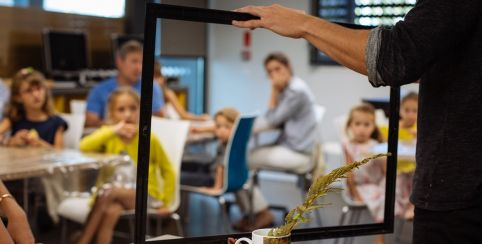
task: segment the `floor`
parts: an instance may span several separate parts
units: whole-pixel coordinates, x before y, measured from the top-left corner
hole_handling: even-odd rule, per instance
[[[225,234],[220,210],[216,200],[196,194],[191,194],[189,200],[188,217],[183,225],[185,236],[193,237],[197,236],[216,235]],[[271,205],[281,205],[291,208],[295,206],[301,202],[301,193],[295,186],[294,179],[284,175],[271,175],[267,174],[260,177],[261,190]],[[330,193],[322,202],[331,204],[320,210],[323,226],[334,226],[338,225],[342,208],[344,204],[342,199],[339,193]],[[47,231],[37,231],[36,238],[36,242],[47,243],[60,243],[60,226],[55,226]],[[385,240],[386,243],[411,243],[412,229],[412,222],[404,222],[403,228],[400,232],[400,242],[395,242],[394,234],[386,235]],[[373,243],[373,237],[370,236],[352,238],[351,243],[362,244]],[[230,212],[231,222],[237,221],[241,216],[237,207],[233,206]],[[372,223],[368,212],[364,211],[360,219],[359,223]],[[164,233],[176,234],[175,230],[169,222],[164,225]],[[275,210],[276,221],[276,225],[281,224],[283,216],[281,212]],[[334,243],[334,240],[318,240],[300,243],[321,243],[325,244]],[[314,218],[311,222],[300,226],[297,228],[312,227],[318,227]],[[129,243],[129,239],[115,238],[114,243]],[[125,221],[118,224],[120,229],[125,228],[127,224]],[[399,222],[396,222],[395,230],[399,232],[398,226]],[[337,243],[350,243],[349,240],[344,241],[342,240]],[[76,232],[74,228],[70,233]],[[229,233],[235,233],[231,229]]]

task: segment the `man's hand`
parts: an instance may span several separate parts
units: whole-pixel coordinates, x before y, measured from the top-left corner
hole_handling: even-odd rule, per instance
[[[301,38],[305,33],[303,28],[310,16],[306,15],[303,11],[284,7],[280,5],[275,4],[270,6],[247,6],[234,11],[248,13],[260,17],[260,20],[238,21],[233,21],[232,24],[237,27],[254,29],[257,28],[266,28],[280,35],[295,38]]]

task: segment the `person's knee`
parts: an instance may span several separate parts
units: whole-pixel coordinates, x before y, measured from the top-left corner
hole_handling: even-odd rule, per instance
[[[119,204],[115,204],[115,205],[108,206],[105,210],[105,212],[104,213],[106,218],[113,219],[117,219],[121,214],[123,210],[121,206]]]

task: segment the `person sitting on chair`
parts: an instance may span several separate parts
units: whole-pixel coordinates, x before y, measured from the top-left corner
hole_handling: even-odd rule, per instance
[[[314,108],[314,97],[305,82],[299,78],[294,76],[289,60],[283,53],[273,53],[268,55],[264,62],[265,67],[272,85],[271,97],[269,103],[269,110],[265,115],[257,119],[254,126],[254,132],[261,130],[264,127],[272,127],[281,129],[281,134],[275,144],[273,145],[256,148],[252,151],[249,158],[250,168],[254,169],[263,168],[268,168],[281,169],[301,173],[308,171],[312,166],[310,160],[310,155],[314,147],[316,136],[315,130],[317,125]]]

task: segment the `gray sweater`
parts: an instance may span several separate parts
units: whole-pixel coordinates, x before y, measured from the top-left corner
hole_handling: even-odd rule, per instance
[[[411,199],[416,207],[431,210],[452,210],[482,205],[482,38],[482,0],[419,0],[414,8],[406,15],[405,20],[398,23],[392,28],[376,28],[370,32],[366,54],[366,58],[370,82],[375,86],[398,86],[413,82],[420,78],[420,90],[417,149],[416,158],[417,162]]]
[[[278,95],[278,104],[275,108],[270,110],[266,113],[265,118],[272,127],[281,128],[281,135],[278,141],[278,143],[296,151],[307,154],[311,153],[316,139],[316,121],[314,109],[314,97],[309,88],[304,81],[294,76],[290,81],[288,86]]]

